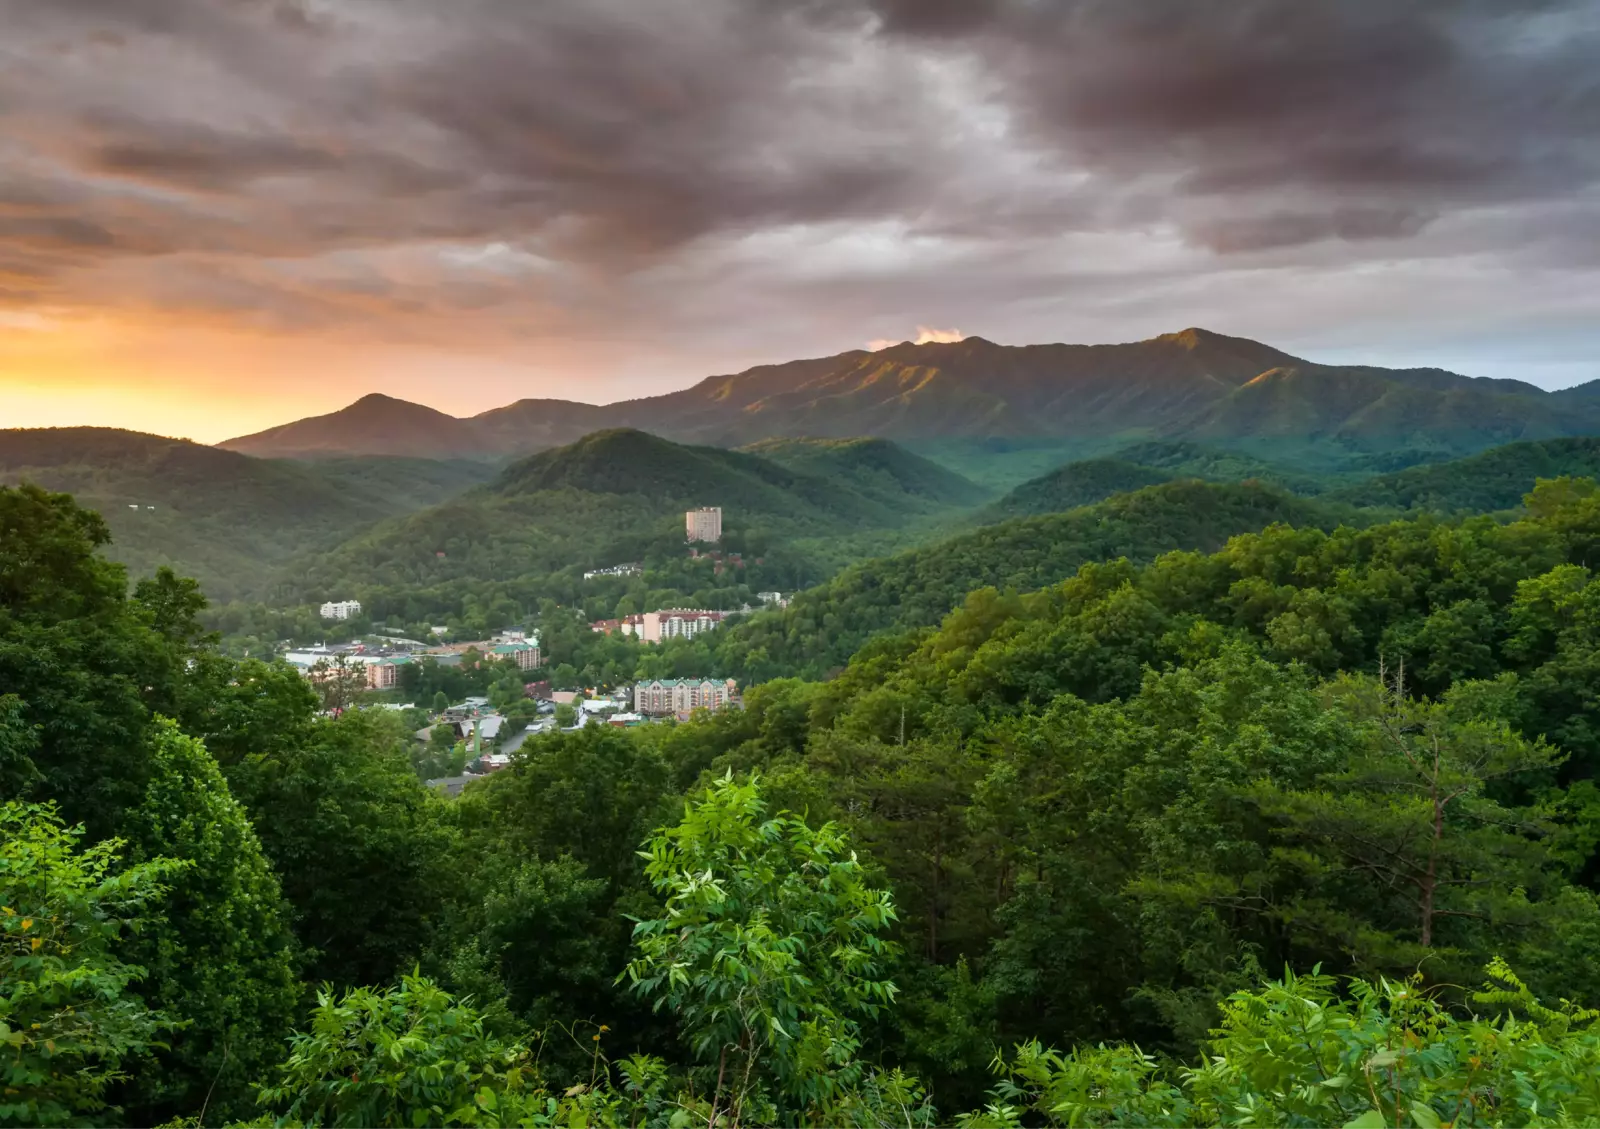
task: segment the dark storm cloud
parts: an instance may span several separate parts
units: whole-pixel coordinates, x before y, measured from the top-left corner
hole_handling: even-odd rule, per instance
[[[431,0],[0,0],[0,231],[10,295],[263,309],[315,326],[389,307],[416,318],[436,309],[559,308],[574,321],[683,316],[689,277],[709,310],[759,291],[802,293],[831,278],[870,275],[910,307],[922,296],[951,301],[930,270],[961,272],[976,317],[984,298],[1074,271],[1095,278],[1104,264],[1072,240],[1167,239],[1195,256],[1150,266],[1152,280],[1201,273],[1210,259],[1270,261],[1314,245],[1315,270],[1416,255],[1502,253],[1495,240],[1514,228],[1523,248],[1550,248],[1565,268],[1596,265],[1559,233],[1589,223],[1600,172],[1600,19],[1595,2],[1264,0],[542,0],[538,3],[438,3]]]

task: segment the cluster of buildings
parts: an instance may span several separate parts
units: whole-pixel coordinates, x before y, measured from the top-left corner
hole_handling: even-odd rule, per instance
[[[548,683],[536,683],[539,717],[521,729],[491,709],[488,698],[470,697],[440,713],[429,727],[415,733],[417,741],[429,741],[438,725],[448,727],[456,739],[466,743],[470,757],[466,774],[432,780],[428,784],[454,797],[470,782],[507,766],[529,738],[559,728],[554,715],[558,706],[570,706],[575,713],[569,732],[593,724],[627,728],[670,717],[687,720],[694,711],[733,708],[741,705],[737,683],[732,679],[702,679],[658,679],[638,683],[630,690],[624,688],[602,697],[587,697],[579,691],[550,691]],[[626,709],[631,696],[633,709]]]
[[[284,660],[313,680],[331,676],[331,672],[341,666],[346,670],[359,670],[364,677],[367,689],[388,690],[400,687],[403,668],[427,656],[444,665],[458,665],[468,651],[475,651],[491,661],[513,661],[519,670],[531,670],[543,665],[537,632],[530,637],[521,631],[508,631],[486,641],[430,646],[401,643],[372,647],[362,643],[312,647],[283,654]]]
[[[604,577],[640,575],[643,571],[642,563],[626,563],[583,572],[583,578],[587,580]]]
[[[606,634],[619,633],[636,637],[646,643],[657,643],[674,638],[692,638],[699,633],[716,628],[731,612],[690,609],[663,609],[658,611],[590,622],[591,631]]]
[[[688,550],[689,559],[708,559],[712,561],[714,574],[721,575],[727,568],[742,569],[746,567],[746,562],[741,554],[737,552],[724,553],[719,550],[711,550],[703,551],[691,545]],[[764,564],[764,558],[758,557],[753,560],[756,565]]]
[[[360,601],[353,600],[331,601],[323,603],[320,608],[320,615],[322,619],[341,620],[346,620],[360,615],[362,608]]]
[[[635,637],[646,643],[659,643],[667,639],[690,638],[719,626],[728,616],[750,612],[752,608],[747,604],[736,612],[678,608],[592,621],[589,626],[594,633],[611,634],[618,633]],[[756,593],[763,607],[788,607],[791,599],[777,590]]]

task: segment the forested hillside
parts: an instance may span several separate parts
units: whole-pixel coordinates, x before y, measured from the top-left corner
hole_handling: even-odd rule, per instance
[[[715,607],[738,607],[762,589],[789,591],[825,580],[838,566],[826,549],[836,539],[905,529],[916,521],[958,512],[965,500],[983,496],[973,485],[890,444],[840,445],[798,460],[807,466],[797,469],[751,453],[675,444],[638,431],[623,429],[594,433],[579,442],[511,463],[493,482],[438,506],[381,524],[333,549],[291,562],[279,576],[285,602],[313,603],[335,592],[357,595],[373,614],[413,624],[456,616],[483,617],[492,609],[537,607],[541,599],[577,605],[595,602],[595,617],[645,610],[644,603],[692,601]],[[684,539],[684,510],[704,504],[724,508],[723,537],[716,552],[739,555],[738,561],[690,560]],[[625,562],[646,566],[640,578],[583,580],[582,572]]]
[[[1364,507],[1389,507],[1408,510],[1429,510],[1442,513],[1485,512],[1514,509],[1540,477],[1579,476],[1592,477],[1600,472],[1600,438],[1571,438],[1511,444],[1458,460],[1415,467],[1363,481],[1332,492],[1328,499]]]
[[[320,696],[294,669],[218,655],[196,620],[205,598],[169,571],[128,588],[104,525],[65,496],[0,487],[0,966],[5,970],[4,1124],[1227,1125],[1584,1124],[1600,1114],[1600,489],[1587,479],[1543,481],[1520,515],[1317,529],[1312,504],[1258,486],[1157,485],[1072,514],[996,527],[1019,560],[932,626],[880,635],[828,682],[779,679],[748,689],[743,708],[635,730],[596,726],[529,739],[509,768],[445,801],[408,764],[409,728],[387,710],[322,715]],[[1051,544],[1073,522],[1100,554],[1074,570]],[[1218,546],[1228,523],[1259,525],[1216,549],[1151,555],[1158,535]],[[974,539],[964,569],[1004,568]],[[932,593],[963,582],[924,563]]]
[[[1100,502],[1113,495],[1167,482],[1178,476],[1166,471],[1117,458],[1078,460],[1021,484],[981,512],[979,520],[987,522],[1061,512]]]
[[[385,517],[437,503],[485,479],[493,470],[481,464],[410,459],[343,459],[324,464],[299,464],[257,459],[186,441],[108,428],[57,428],[0,431],[0,483],[35,482],[51,489],[71,492],[102,512],[116,538],[109,551],[141,576],[164,564],[200,578],[216,599],[265,596],[275,570],[296,554],[333,545]]]
[[[741,449],[803,473],[845,484],[857,492],[897,507],[920,501],[942,507],[972,506],[986,499],[990,493],[961,476],[888,440],[867,438],[833,439],[768,439]]]
[[[784,673],[815,677],[845,661],[874,633],[936,625],[972,589],[991,586],[1022,591],[1053,583],[1075,572],[1085,562],[1124,557],[1144,561],[1173,548],[1215,549],[1232,535],[1282,521],[1304,524],[1331,523],[1313,504],[1265,486],[1213,484],[1187,480],[1143,489],[1066,513],[1006,521],[892,557],[855,564],[825,584],[797,594],[790,608],[758,615],[701,644],[712,651],[705,664],[759,678]]]

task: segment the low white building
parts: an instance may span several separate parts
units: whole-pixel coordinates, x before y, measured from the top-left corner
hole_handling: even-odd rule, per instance
[[[346,600],[344,601],[330,601],[322,604],[320,610],[321,617],[325,619],[345,620],[359,615],[362,610],[362,606],[358,600]]]
[[[583,578],[587,580],[601,577],[637,575],[643,573],[642,565],[635,563],[628,563],[583,572]]]

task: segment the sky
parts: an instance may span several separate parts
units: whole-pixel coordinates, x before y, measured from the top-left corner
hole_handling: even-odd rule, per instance
[[[680,388],[710,374],[900,340],[977,334],[1002,343],[1130,341],[1194,325],[1255,338],[1319,361],[1441,366],[1560,387],[1600,376],[1600,0],[172,0],[0,0],[0,427],[105,424],[214,441],[338,407],[375,390],[466,415],[531,395],[601,403]]]

